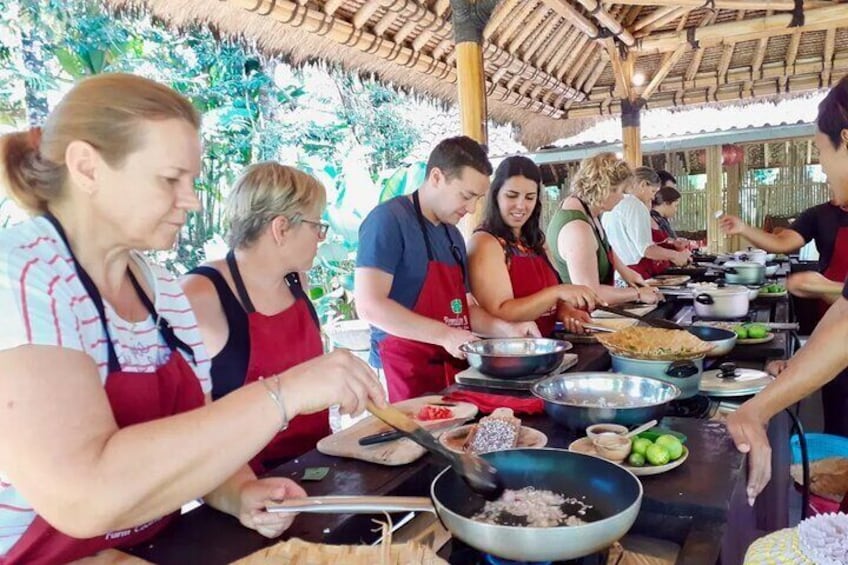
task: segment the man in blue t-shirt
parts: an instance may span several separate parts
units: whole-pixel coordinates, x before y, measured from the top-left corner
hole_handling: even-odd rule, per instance
[[[454,375],[464,367],[460,345],[476,339],[470,331],[489,336],[540,335],[534,323],[511,324],[493,317],[474,303],[468,294],[466,245],[456,225],[467,214],[473,212],[478,202],[488,191],[492,169],[483,147],[469,137],[455,137],[441,141],[429,156],[424,184],[412,195],[400,196],[378,205],[366,218],[360,228],[354,292],[358,315],[372,325],[371,363],[385,372],[390,401],[394,402],[439,391],[453,382]]]

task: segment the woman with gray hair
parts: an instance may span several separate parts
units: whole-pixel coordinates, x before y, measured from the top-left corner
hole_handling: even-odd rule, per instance
[[[661,274],[673,264],[679,266],[686,265],[690,259],[690,252],[664,248],[660,244],[666,241],[667,237],[661,230],[652,230],[650,212],[653,199],[660,187],[660,177],[654,169],[647,167],[637,167],[634,172],[634,180],[629,187],[625,196],[612,210],[603,216],[602,223],[608,234],[611,245],[623,262],[646,279]]]
[[[319,220],[326,204],[325,189],[315,178],[296,169],[272,161],[250,165],[237,180],[227,202],[225,213],[230,223],[229,242],[231,249],[224,259],[210,262],[191,271],[183,281],[183,288],[195,311],[201,333],[211,357],[212,397],[216,400],[245,385],[322,355],[323,350],[318,317],[303,288],[302,273],[311,268],[319,244],[326,236],[328,225]],[[250,463],[258,474],[315,447],[316,442],[330,433],[328,410],[291,419],[288,428],[280,432]]]

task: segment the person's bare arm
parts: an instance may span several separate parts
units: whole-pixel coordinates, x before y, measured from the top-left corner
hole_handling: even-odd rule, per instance
[[[652,244],[646,248],[644,256],[649,259],[659,261],[668,261],[677,266],[684,266],[690,261],[691,255],[690,251],[680,251],[666,248],[656,244]]]
[[[777,379],[727,418],[727,423],[737,448],[744,453],[749,453],[749,470],[748,497],[751,504],[771,478],[771,450],[766,433],[766,427],[770,419],[781,411],[805,398],[826,384],[848,365],[848,348],[833,346],[848,341],[848,301],[841,297],[828,311],[807,342],[789,361]]]
[[[568,272],[572,283],[589,287],[604,301],[611,305],[637,300],[638,294],[635,288],[618,288],[608,285],[602,285],[599,280],[597,254],[598,244],[591,226],[583,221],[572,221],[565,225],[559,232],[556,243],[559,253],[565,260],[568,266]]]
[[[187,275],[180,282],[182,289],[189,301],[196,318],[203,342],[210,357],[217,355],[226,345],[229,335],[229,327],[215,286],[207,277],[199,275]]]
[[[729,235],[740,235],[757,247],[772,253],[792,253],[802,248],[805,244],[804,238],[797,232],[791,229],[786,229],[777,234],[768,232],[748,225],[738,217],[730,215],[725,215],[720,219],[719,224],[722,230]]]
[[[829,280],[820,273],[813,271],[807,271],[792,274],[787,278],[786,285],[787,290],[794,295],[801,298],[818,299],[822,300],[832,305],[841,295],[843,284]]]
[[[474,338],[471,333],[464,330],[451,328],[442,322],[420,315],[405,307],[389,297],[393,279],[392,275],[379,269],[367,267],[358,267],[355,271],[354,293],[357,312],[362,319],[390,334],[402,338],[441,346],[454,356],[461,357],[458,347]]]
[[[57,529],[75,537],[93,537],[109,531],[131,527],[172,512],[187,501],[209,493],[233,475],[275,435],[280,426],[280,412],[261,382],[248,385],[207,406],[181,414],[119,429],[92,358],[84,353],[59,347],[26,345],[0,352],[0,395],[4,400],[0,408],[0,467],[33,508]],[[381,387],[363,361],[346,352],[323,357],[298,366],[280,375],[280,392],[288,417],[314,412],[339,401],[343,411],[362,411],[367,396],[379,404],[385,403]]]
[[[498,240],[486,232],[476,232],[469,241],[469,271],[472,294],[483,308],[494,316],[510,322],[520,322],[533,321],[555,308],[560,300],[591,311],[598,300],[597,295],[591,289],[577,285],[553,285],[523,298],[515,298],[507,266],[504,259],[504,251]]]

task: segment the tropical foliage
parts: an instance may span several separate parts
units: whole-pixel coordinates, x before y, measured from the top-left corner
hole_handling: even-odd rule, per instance
[[[351,300],[352,274],[359,224],[375,203],[413,190],[423,178],[423,165],[403,162],[422,135],[403,115],[404,95],[375,82],[331,68],[312,66],[294,68],[283,61],[265,58],[248,45],[218,40],[209,29],[197,27],[174,32],[140,13],[108,14],[98,3],[88,0],[0,0],[0,126],[20,127],[41,124],[48,109],[76,79],[103,72],[121,71],[141,74],[168,83],[188,97],[204,115],[203,138],[205,157],[197,186],[204,210],[191,216],[175,251],[159,258],[176,271],[184,272],[223,247],[222,198],[236,175],[248,163],[271,159],[300,167],[321,179],[328,191],[327,221],[331,224],[330,236],[322,246],[310,279],[313,295],[325,320],[354,316]],[[0,202],[0,226],[8,222],[7,205]]]

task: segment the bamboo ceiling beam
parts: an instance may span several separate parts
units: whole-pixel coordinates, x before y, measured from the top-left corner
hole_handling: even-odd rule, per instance
[[[661,33],[643,39],[639,51],[645,53],[673,51],[682,43],[696,42],[702,46],[706,46],[730,42],[738,42],[791,33],[794,29],[789,27],[793,15],[782,13],[756,18],[720,23],[695,29],[690,35],[689,31]],[[845,5],[839,4],[805,11],[805,25],[798,28],[804,32],[835,28],[848,25],[848,10]]]
[[[628,47],[632,47],[636,42],[632,34],[608,11],[603,6],[599,0],[577,0],[585,9],[591,13],[596,20]]]
[[[668,56],[656,72],[649,83],[645,88],[641,94],[642,98],[649,99],[669,73],[674,66],[688,49],[688,45],[682,45]]]
[[[553,37],[549,37],[557,26],[563,21],[557,17],[550,17],[545,20],[542,26],[536,34],[534,38],[523,52],[523,58],[527,60],[531,60],[533,56],[542,44],[544,41],[553,42]],[[538,65],[538,60],[534,62]]]
[[[555,75],[559,80],[563,80],[565,75],[574,61],[584,49],[589,40],[588,36],[582,34],[578,34],[576,43],[573,46],[567,53],[564,58],[558,66]]]
[[[795,64],[800,44],[801,36],[802,35],[800,30],[796,29],[793,33],[788,46],[785,58],[787,69],[791,69]]]
[[[489,40],[495,32],[518,4],[519,0],[503,0],[498,6],[484,28],[483,37],[485,40]]]
[[[585,92],[591,91],[597,81],[603,73],[609,61],[603,58],[597,62],[595,68],[590,75],[581,89]],[[567,110],[575,103],[575,99],[572,98],[565,103],[564,109]]]
[[[231,4],[249,10],[268,10],[270,18],[285,24],[294,20],[296,16],[301,28],[308,32],[314,33],[319,31],[328,39],[338,44],[361,51],[424,75],[434,77],[445,83],[456,84],[458,79],[455,68],[424,53],[416,53],[408,47],[399,45],[388,39],[379,37],[365,30],[354,28],[353,24],[337,17],[328,24],[326,14],[322,11],[308,6],[300,6],[288,0],[262,0],[271,3],[270,8],[256,5],[256,0],[229,0]],[[528,100],[517,93],[508,91],[502,85],[493,85],[490,90],[492,96],[509,105],[527,108],[537,113],[557,118],[563,115],[562,110],[536,100]]]
[[[635,97],[632,88],[632,82],[635,64],[635,58],[632,53],[628,53],[628,56],[623,60],[612,38],[607,38],[602,42],[610,59],[615,80],[616,86],[616,94],[620,98],[631,100]]]
[[[510,53],[515,54],[521,46],[531,34],[538,32],[538,27],[544,19],[548,12],[548,9],[544,6],[539,6],[528,21],[524,22],[522,30],[512,39],[506,49]]]
[[[566,33],[562,41],[557,47],[556,51],[551,51],[548,47],[539,58],[541,62],[545,60],[549,61],[544,66],[544,70],[549,73],[553,74],[558,77],[556,70],[558,66],[570,51],[575,43],[582,35],[580,31],[573,27],[569,26],[571,28]]]
[[[520,4],[521,7],[511,20],[509,20],[503,30],[498,33],[496,41],[501,45],[506,45],[507,42],[518,29],[522,22],[524,22],[536,6],[536,2],[532,0],[530,1],[525,1]]]
[[[382,6],[382,0],[367,0],[354,15],[352,21],[354,29],[361,29],[368,21]]]
[[[670,12],[643,27],[638,34],[640,38],[647,36],[653,31],[662,27],[680,18],[684,25],[686,17],[692,10],[688,7],[676,7]]]
[[[724,45],[720,61],[717,72],[718,81],[723,82],[727,80],[727,75],[735,47],[735,43],[729,43]]]
[[[324,13],[329,16],[333,16],[334,14],[344,1],[345,0],[327,0],[324,6]]]
[[[631,26],[632,31],[636,32],[641,30],[647,26],[653,23],[669,14],[676,12],[681,7],[677,6],[665,6],[659,8],[650,14],[640,19]]]
[[[629,29],[632,29],[632,27],[638,19],[639,15],[643,12],[643,7],[639,6],[623,6],[620,4],[618,5],[625,10],[621,18],[622,24]]]
[[[769,41],[768,37],[760,39],[751,65],[752,71],[752,79],[761,77],[762,67],[766,53],[766,49]]]
[[[600,36],[599,28],[592,22],[584,16],[566,0],[543,0],[543,2],[571,24],[579,29],[592,40]]]
[[[832,69],[834,55],[836,30],[835,28],[830,28],[826,33],[822,63],[823,67],[822,80],[823,85],[830,85],[831,81]]]
[[[562,23],[553,36],[551,40],[546,43],[536,58],[536,65],[549,71],[547,63],[557,48],[560,48],[567,40],[570,33],[576,33],[575,29],[562,19]]]
[[[580,72],[586,67],[588,66],[588,63],[595,54],[596,49],[596,45],[592,44],[582,50],[581,54],[572,66],[566,76],[564,82],[569,85],[573,85],[575,80]]]
[[[792,11],[794,7],[794,0],[715,0],[715,9],[747,10],[759,10]],[[615,0],[615,4],[638,6],[685,6],[693,8],[701,8],[705,6],[704,0]],[[827,0],[805,0],[804,4],[805,8],[818,8],[833,4]]]

